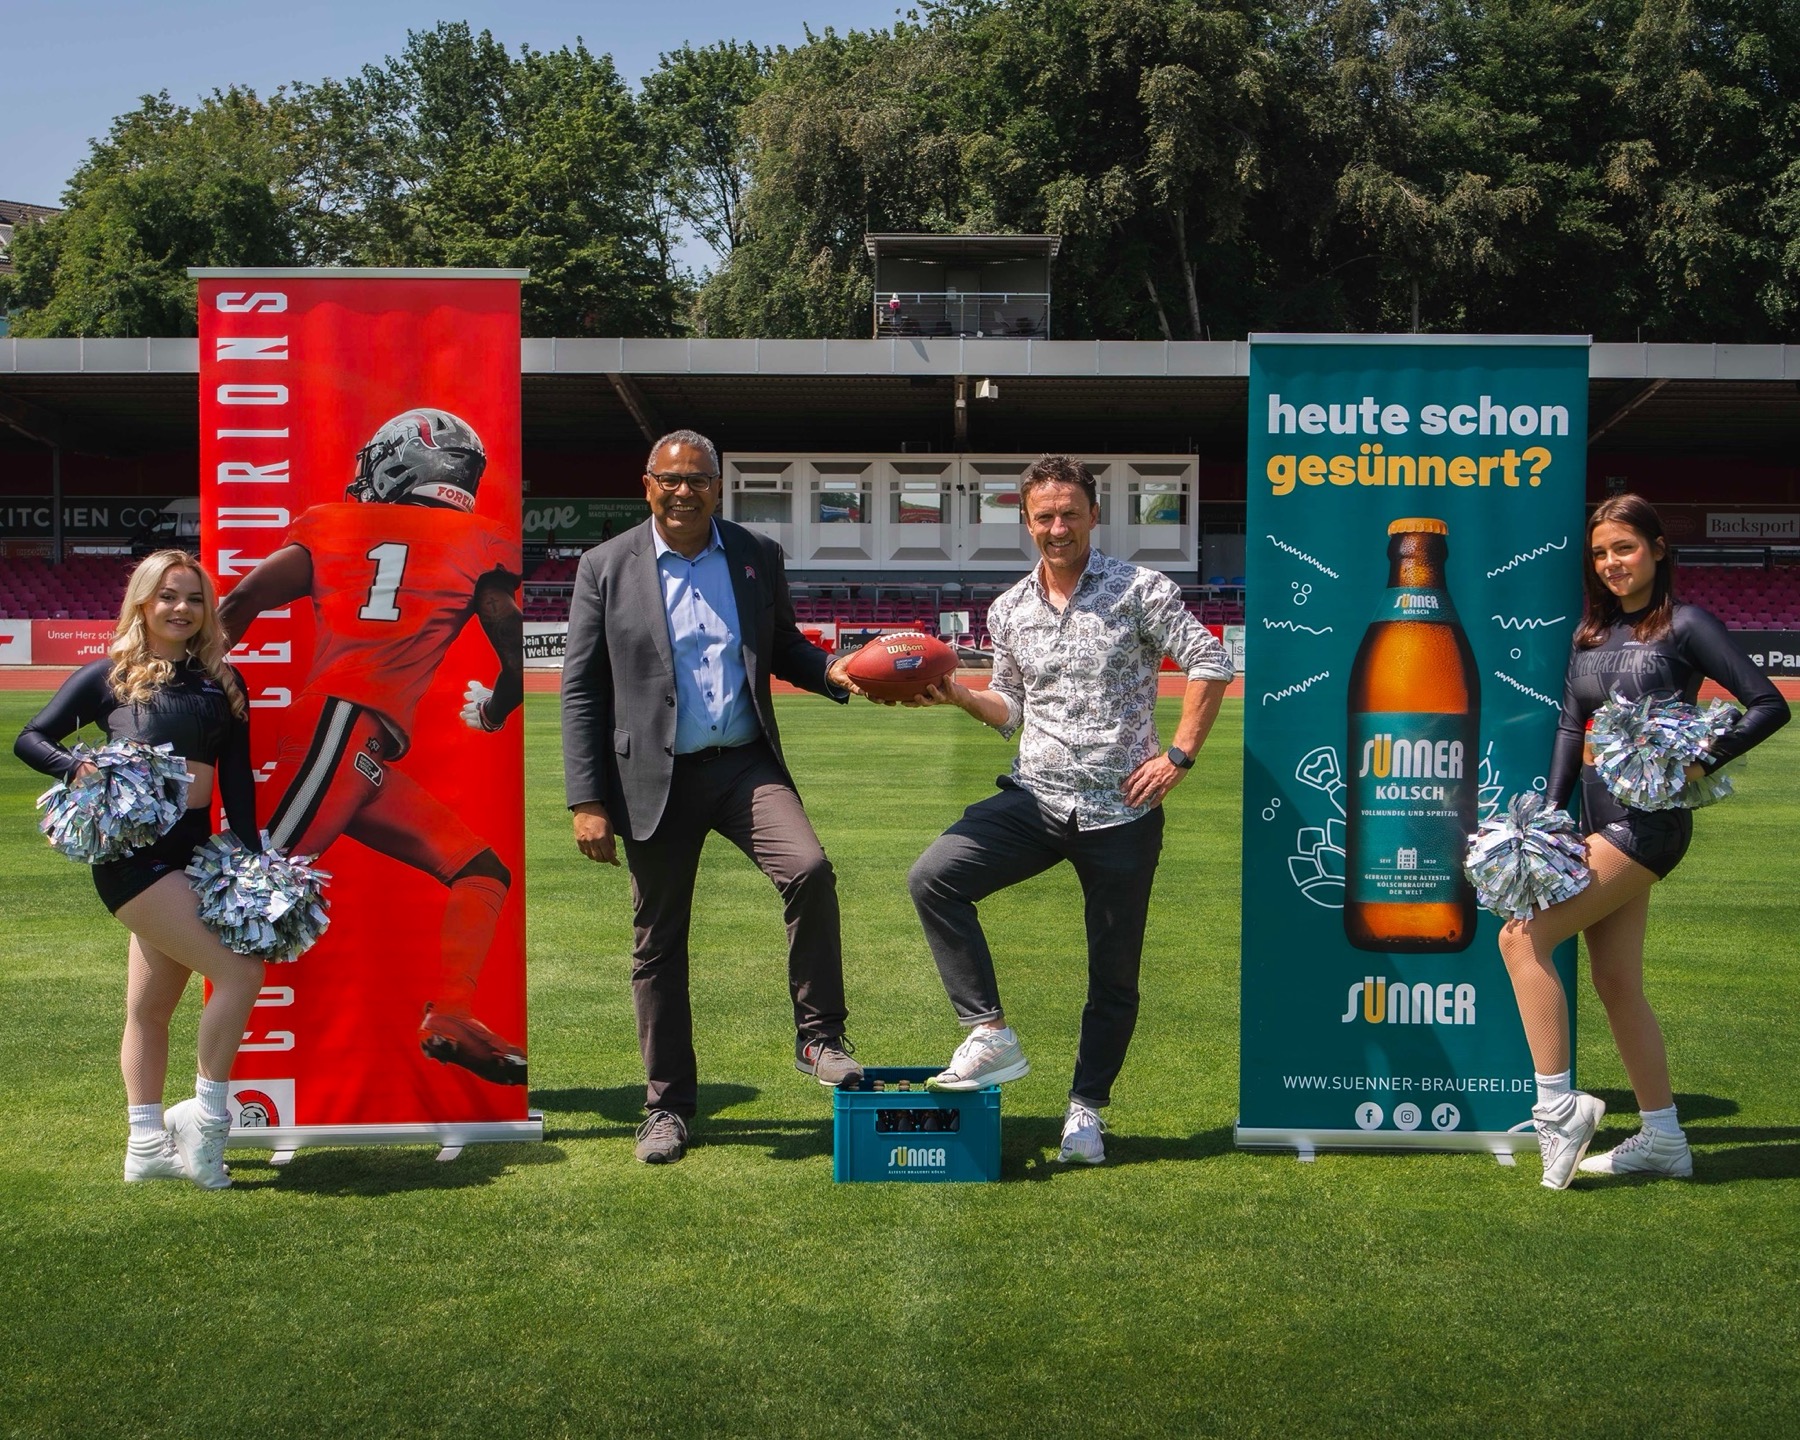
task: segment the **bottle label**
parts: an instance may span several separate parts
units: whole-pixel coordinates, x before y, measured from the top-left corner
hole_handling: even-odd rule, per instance
[[[1370,712],[1351,716],[1351,873],[1347,874],[1346,899],[1356,903],[1457,904],[1464,883],[1462,866],[1476,814],[1478,791],[1473,716],[1438,713]]]
[[[1457,616],[1448,591],[1444,589],[1395,587],[1384,591],[1373,616],[1374,622],[1415,621],[1442,623],[1456,623]]]

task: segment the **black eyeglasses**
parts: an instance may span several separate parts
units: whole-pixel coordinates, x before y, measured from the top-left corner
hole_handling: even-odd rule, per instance
[[[663,474],[647,471],[649,478],[654,479],[664,491],[673,492],[685,484],[694,492],[703,492],[712,487],[720,478],[718,474],[693,474],[685,473]]]

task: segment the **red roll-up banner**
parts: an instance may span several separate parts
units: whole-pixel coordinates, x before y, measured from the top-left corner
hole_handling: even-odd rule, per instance
[[[287,1150],[301,1144],[540,1139],[541,1119],[527,1112],[521,668],[520,271],[193,270],[199,282],[202,558],[219,579],[224,622],[237,639],[231,655],[250,695],[258,822],[274,843],[329,872],[330,929],[298,962],[272,966],[232,1076],[233,1142]]]

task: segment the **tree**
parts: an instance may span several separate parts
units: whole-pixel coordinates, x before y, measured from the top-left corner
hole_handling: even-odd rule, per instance
[[[655,155],[659,192],[676,217],[688,226],[725,262],[744,238],[744,198],[750,179],[751,144],[743,129],[743,111],[764,89],[774,52],[727,40],[698,50],[688,45],[659,57],[659,69],[643,81],[639,100]]]
[[[866,230],[1060,232],[1058,333],[1172,334],[1163,295],[1181,298],[1184,334],[1203,335],[1231,287],[1213,287],[1210,249],[1234,243],[1262,177],[1258,150],[1269,58],[1258,40],[1265,25],[1253,0],[1018,0],[925,4],[921,18],[873,34],[825,34],[777,60],[763,94],[746,112],[755,182],[745,209],[753,238],[702,291],[701,308],[713,333],[795,333],[795,324],[824,322],[832,334],[857,334],[867,327],[868,275],[860,238]]]
[[[190,335],[196,333],[195,288],[185,271],[190,266],[265,266],[297,263],[295,234],[286,212],[284,150],[294,117],[282,96],[266,102],[236,88],[214,93],[193,110],[174,105],[166,93],[144,97],[138,109],[118,118],[73,177],[63,195],[64,212],[16,233],[12,256],[16,268],[0,296],[15,336],[73,336]]]
[[[1794,97],[1800,93],[1800,8],[1790,0],[1645,0],[1625,34],[1616,72],[1615,105],[1627,131],[1613,150],[1610,178],[1631,204],[1631,236],[1642,248],[1647,283],[1639,323],[1658,338],[1709,340],[1788,339],[1797,310],[1796,271],[1791,250],[1792,160],[1800,134]]]
[[[523,296],[525,333],[542,335],[665,334],[675,329],[683,298],[670,264],[670,237],[655,215],[656,176],[642,115],[608,56],[592,54],[581,42],[548,53],[523,48],[513,57],[487,32],[449,22],[410,35],[404,52],[345,81],[296,87],[296,99],[309,117],[301,142],[309,234],[340,248],[344,262],[375,265],[530,268]]]
[[[656,177],[642,115],[609,59],[576,46],[516,55],[461,23],[410,34],[404,51],[343,81],[296,84],[264,102],[246,90],[216,94],[191,111],[156,96],[117,122],[70,183],[64,214],[22,232],[5,298],[16,334],[193,334],[195,300],[187,266],[362,265],[530,268],[522,300],[527,334],[666,334],[676,329],[686,296],[672,275],[669,234],[655,214]]]

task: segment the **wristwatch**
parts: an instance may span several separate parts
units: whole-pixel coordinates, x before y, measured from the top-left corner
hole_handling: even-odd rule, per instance
[[[1179,769],[1186,770],[1191,769],[1195,763],[1194,758],[1176,746],[1172,745],[1167,750],[1166,757],[1170,763]]]

